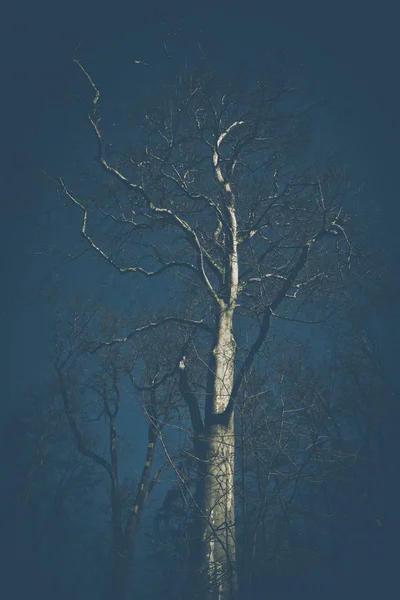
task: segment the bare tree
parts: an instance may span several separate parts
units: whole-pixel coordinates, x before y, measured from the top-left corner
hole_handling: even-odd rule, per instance
[[[164,468],[162,464],[158,470],[154,468],[157,441],[173,407],[174,385],[173,380],[161,390],[157,382],[157,365],[146,359],[143,339],[140,351],[131,352],[127,358],[120,346],[99,348],[99,338],[110,336],[115,327],[123,327],[121,315],[116,319],[112,317],[110,312],[103,314],[93,301],[87,300],[81,306],[78,301],[71,308],[58,304],[56,311],[57,316],[54,326],[55,349],[54,354],[54,364],[63,408],[78,452],[103,470],[109,480],[109,494],[112,536],[112,561],[110,589],[106,589],[106,597],[125,599],[130,594],[136,539],[139,525],[147,499]],[[147,445],[143,465],[136,484],[134,473],[126,484],[120,477],[121,447],[118,422],[121,406],[129,400],[133,404],[135,394],[140,399],[138,403],[147,421]],[[148,380],[148,385],[139,385],[134,376],[136,364],[140,357],[142,364],[142,381]],[[103,452],[104,440],[107,440],[108,452]]]
[[[191,544],[193,592],[213,600],[231,600],[237,597],[235,522],[235,451],[234,416],[243,382],[250,379],[255,360],[270,335],[286,337],[290,322],[324,322],[332,315],[351,280],[355,254],[350,237],[354,228],[348,217],[349,188],[345,170],[337,170],[331,160],[323,166],[312,158],[312,125],[319,104],[309,100],[295,81],[283,83],[270,68],[237,73],[231,81],[209,67],[186,67],[159,87],[159,93],[148,97],[132,126],[132,140],[114,151],[114,141],[100,117],[100,91],[81,61],[75,60],[90,84],[94,93],[89,121],[98,145],[98,161],[106,180],[93,182],[90,196],[80,196],[61,178],[60,189],[82,215],[81,232],[87,246],[120,275],[141,277],[152,282],[164,305],[158,317],[134,327],[130,332],[102,340],[98,350],[129,342],[138,336],[164,329],[176,338],[176,347],[149,388],[172,377],[189,411],[197,470],[196,488],[191,496],[195,516]],[[173,301],[167,289],[173,290]]]

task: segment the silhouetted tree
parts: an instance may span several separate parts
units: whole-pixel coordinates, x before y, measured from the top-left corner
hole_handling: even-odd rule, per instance
[[[161,388],[157,379],[159,366],[145,350],[145,340],[127,356],[124,347],[103,345],[102,339],[111,337],[112,332],[123,327],[122,315],[113,318],[110,312],[104,314],[92,300],[67,306],[58,301],[55,313],[54,334],[54,365],[63,408],[77,451],[106,474],[109,481],[109,502],[112,536],[112,563],[110,583],[105,592],[105,597],[126,598],[130,595],[136,538],[146,501],[165,467],[162,463],[158,470],[154,468],[157,441],[173,407],[175,391],[173,381]],[[121,481],[120,470],[122,449],[127,437],[119,433],[124,412],[124,405],[133,405],[136,396],[137,405],[147,423],[147,444],[141,473],[137,479],[131,467],[131,477]],[[136,372],[140,361],[142,385],[137,382]],[[105,439],[109,450],[103,451]],[[132,465],[132,458],[127,462]]]

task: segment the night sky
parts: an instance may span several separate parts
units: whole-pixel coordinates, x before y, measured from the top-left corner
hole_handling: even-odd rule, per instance
[[[36,215],[49,199],[43,170],[56,177],[71,169],[75,155],[95,152],[90,132],[84,120],[89,94],[84,79],[72,60],[74,49],[82,42],[82,55],[100,71],[103,60],[102,94],[118,94],[106,88],[113,68],[122,71],[131,59],[121,58],[121,52],[131,44],[139,52],[142,38],[159,45],[160,22],[201,27],[210,39],[226,38],[240,55],[240,45],[249,45],[256,39],[260,44],[283,49],[303,61],[315,86],[330,100],[337,125],[351,143],[354,169],[364,177],[371,197],[378,201],[386,240],[385,257],[389,254],[394,275],[400,260],[399,226],[400,214],[399,182],[400,88],[398,59],[400,55],[399,16],[395,1],[368,3],[354,0],[330,2],[319,1],[247,2],[136,2],[39,2],[9,2],[1,10],[1,149],[2,182],[0,226],[2,282],[0,301],[3,398],[2,414],[7,415],[16,390],[26,385],[47,360],[46,350],[49,338],[48,319],[40,305],[34,300],[36,277],[44,271],[35,255]],[[393,374],[398,371],[399,304],[395,299],[400,293],[399,281],[393,283],[390,311],[379,315],[389,368]],[[389,493],[399,493],[395,485]],[[81,102],[77,96],[86,98],[86,104]]]

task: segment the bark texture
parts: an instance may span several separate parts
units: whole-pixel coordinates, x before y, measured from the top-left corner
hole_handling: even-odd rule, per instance
[[[198,542],[201,547],[197,557],[197,568],[203,580],[203,596],[209,600],[234,600],[237,596],[235,533],[234,477],[235,459],[234,412],[228,409],[233,387],[236,344],[233,335],[233,308],[225,305],[221,301],[221,311],[218,318],[217,339],[213,350],[212,371],[213,387],[211,396],[206,407],[206,416],[204,434],[199,445],[199,475],[196,496],[200,522],[197,531],[200,538]]]
[[[204,521],[203,540],[205,547],[204,559],[206,564],[208,585],[207,596],[209,600],[226,599],[233,600],[236,596],[237,581],[236,574],[235,527],[234,490],[234,433],[233,418],[228,425],[216,424],[211,425],[208,433],[207,472],[204,484],[204,501],[202,509],[205,516]]]

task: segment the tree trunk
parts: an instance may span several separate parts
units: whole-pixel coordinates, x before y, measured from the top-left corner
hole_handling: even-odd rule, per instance
[[[232,332],[232,324],[233,310],[226,309],[220,312],[217,342],[213,352],[215,364],[214,387],[210,404],[209,415],[206,419],[203,441],[197,443],[200,450],[198,483],[196,491],[196,499],[199,525],[195,534],[200,550],[195,559],[198,565],[197,571],[202,579],[202,597],[208,600],[234,600],[237,596],[236,556],[235,543],[234,474],[234,415],[232,410],[228,416],[226,411],[233,386],[235,343]]]
[[[233,600],[236,596],[237,581],[236,574],[235,527],[234,492],[234,426],[232,417],[228,425],[218,424],[211,425],[208,433],[207,472],[204,483],[204,500],[202,508],[205,519],[205,525],[203,533],[203,539],[205,546],[205,565],[207,572],[208,591],[207,600]]]
[[[121,543],[117,551],[115,570],[115,589],[110,597],[114,600],[131,600],[133,591],[132,584],[135,548],[136,535],[140,520],[149,492],[150,476],[155,454],[155,449],[157,438],[156,415],[156,402],[155,393],[153,390],[151,404],[149,408],[148,442],[146,455],[140,481],[137,490],[133,506],[130,509],[124,533],[121,539]]]

